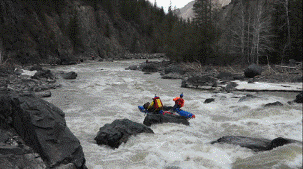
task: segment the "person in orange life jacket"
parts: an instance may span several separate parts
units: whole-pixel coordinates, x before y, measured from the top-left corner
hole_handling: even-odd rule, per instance
[[[153,99],[152,104],[151,102],[147,109],[149,112],[157,112],[157,113],[163,109],[163,105],[161,99],[160,101],[160,97],[155,96]]]
[[[184,106],[184,104],[183,93],[179,96],[181,97],[177,97],[172,100],[176,102],[175,103],[174,108],[179,108],[179,109]]]

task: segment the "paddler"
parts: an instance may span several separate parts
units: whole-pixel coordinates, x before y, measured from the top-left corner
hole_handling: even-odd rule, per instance
[[[159,97],[155,95],[155,97],[153,99],[152,103],[150,103],[150,104],[147,109],[148,109],[149,112],[154,112],[159,113],[161,110],[162,112],[163,106],[162,102],[160,98],[161,97]]]
[[[172,100],[175,101],[174,109],[178,108],[179,109],[184,106],[183,92],[181,95],[180,93],[180,97],[177,97]]]

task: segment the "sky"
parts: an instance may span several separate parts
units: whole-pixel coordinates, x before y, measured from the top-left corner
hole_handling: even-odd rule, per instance
[[[181,8],[183,7],[190,2],[194,0],[171,0],[172,4],[172,8],[173,10],[176,5],[176,8]],[[163,6],[163,7],[166,12],[170,4],[170,0],[156,0],[157,6],[159,7]],[[148,0],[153,4],[154,4],[155,0]]]

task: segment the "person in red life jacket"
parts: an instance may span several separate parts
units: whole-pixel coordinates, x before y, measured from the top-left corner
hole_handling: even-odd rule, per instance
[[[162,111],[163,107],[162,101],[161,101],[160,97],[156,96],[153,98],[152,104],[151,102],[147,109],[149,112],[153,112],[158,113],[161,111]]]
[[[184,106],[184,104],[183,93],[179,96],[181,97],[177,97],[172,100],[176,102],[175,103],[174,108],[179,108],[179,109]]]

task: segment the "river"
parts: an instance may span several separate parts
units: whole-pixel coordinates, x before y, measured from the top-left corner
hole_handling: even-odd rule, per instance
[[[242,92],[230,93],[213,93],[196,89],[180,88],[181,80],[175,80],[161,79],[159,73],[145,74],[140,71],[124,70],[130,65],[141,63],[144,60],[128,60],[124,61],[104,62],[90,62],[69,66],[60,66],[48,68],[54,71],[75,71],[78,75],[77,79],[73,80],[58,79],[62,87],[51,91],[53,96],[45,99],[62,109],[66,114],[66,124],[80,141],[86,158],[86,164],[89,169],[130,169],[183,169],[224,168],[300,168],[302,164],[302,144],[291,144],[276,148],[270,151],[256,153],[249,149],[227,144],[210,144],[210,142],[227,135],[245,136],[272,139],[282,137],[302,141],[302,104],[288,105],[286,102],[295,98],[296,93],[249,93],[259,97],[256,99],[242,102],[238,102],[239,98],[247,94]],[[138,110],[138,105],[142,105],[146,102],[151,102],[152,97],[156,94],[160,97],[164,105],[173,106],[173,98],[184,92],[185,105],[183,109],[194,113],[196,118],[190,120],[190,126],[169,123],[150,126],[155,134],[141,134],[131,137],[127,143],[123,144],[117,149],[97,145],[94,139],[100,127],[117,119],[122,119],[126,118],[142,124],[146,115]],[[279,101],[285,105],[281,107],[264,108],[264,104],[275,102]],[[202,103],[208,98],[215,98],[215,102],[207,104]]]

